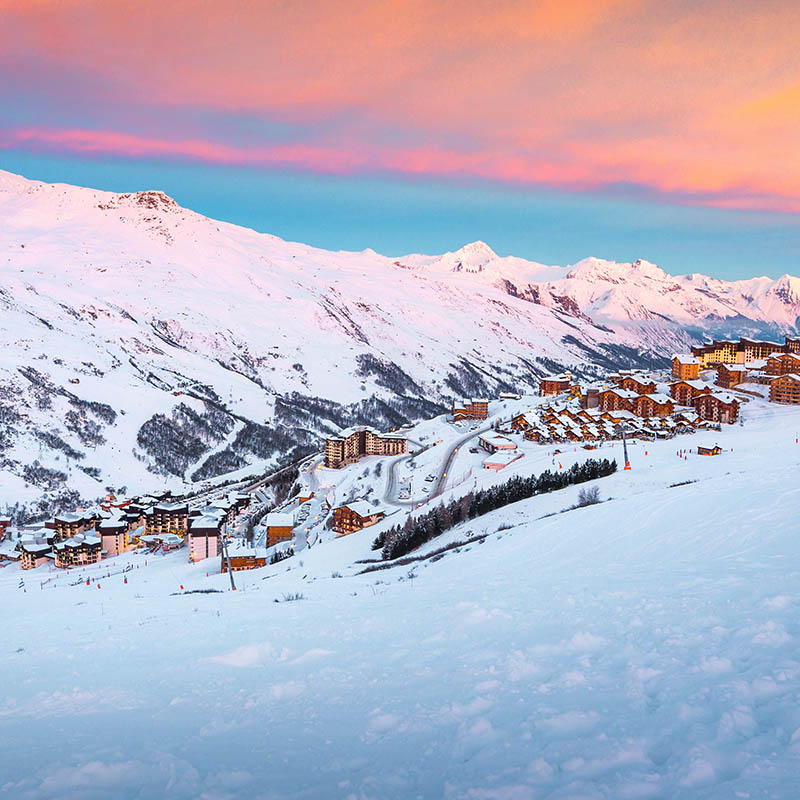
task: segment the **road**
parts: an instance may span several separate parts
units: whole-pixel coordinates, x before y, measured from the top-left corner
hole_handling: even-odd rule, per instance
[[[435,479],[432,483],[432,491],[428,494],[415,499],[401,500],[396,498],[397,490],[396,467],[402,461],[411,459],[421,451],[396,458],[391,462],[387,471],[387,478],[385,491],[383,499],[387,504],[402,507],[414,507],[438,496],[443,492],[446,484],[446,477],[450,470],[460,447],[474,438],[492,429],[495,419],[478,430],[472,430],[452,443],[444,457]]]

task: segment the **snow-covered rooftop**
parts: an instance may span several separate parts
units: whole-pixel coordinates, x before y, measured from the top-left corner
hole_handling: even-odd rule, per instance
[[[287,512],[271,512],[266,515],[265,524],[269,527],[294,527],[294,514]]]
[[[370,503],[365,500],[358,500],[342,504],[362,518],[371,516],[378,513],[381,513],[379,509],[374,508]]]

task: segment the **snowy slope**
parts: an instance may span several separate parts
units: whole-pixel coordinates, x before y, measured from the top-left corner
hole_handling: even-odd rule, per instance
[[[480,533],[488,538],[436,559],[360,575],[375,528],[312,548],[287,562],[238,576],[236,593],[214,564],[187,565],[185,551],[153,559],[129,555],[103,562],[92,585],[72,585],[64,574],[39,589],[46,570],[22,575],[17,565],[0,570],[0,598],[6,613],[0,667],[5,693],[0,705],[0,785],[5,796],[24,798],[303,798],[438,798],[478,800],[669,798],[695,800],[747,797],[794,799],[800,779],[798,512],[800,489],[789,477],[800,467],[800,411],[756,401],[743,408],[744,423],[714,434],[725,452],[717,458],[677,458],[676,449],[704,443],[701,435],[635,446],[632,470],[597,481],[604,503],[559,514],[576,500],[578,487],[516,503],[461,526],[417,553]],[[185,589],[220,589],[221,594],[177,594]],[[118,569],[135,562],[126,585]],[[607,444],[591,456],[619,454]],[[286,603],[285,595],[300,592],[304,599]]]
[[[0,171],[0,447],[0,508],[46,499],[64,507],[104,494],[107,487],[143,492],[162,482],[173,489],[233,470],[257,470],[287,457],[294,447],[315,448],[320,432],[361,421],[388,427],[437,414],[454,397],[534,387],[540,374],[565,368],[590,377],[609,367],[648,364],[691,342],[684,326],[702,327],[707,319],[702,308],[653,315],[646,310],[662,296],[631,279],[618,292],[626,300],[604,301],[606,281],[599,276],[579,278],[574,270],[497,257],[485,243],[474,243],[453,254],[391,258],[373,253],[328,252],[205,218],[157,192],[120,195],[64,185],[46,185]],[[762,280],[751,285],[754,324],[786,327],[787,307],[796,301],[795,278],[768,288]],[[674,279],[689,288],[701,278]],[[722,306],[711,308],[717,324]]]

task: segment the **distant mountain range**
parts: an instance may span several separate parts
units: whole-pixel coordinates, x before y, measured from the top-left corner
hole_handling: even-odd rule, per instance
[[[224,473],[256,471],[318,444],[320,435],[343,425],[366,422],[385,427],[441,412],[453,397],[535,388],[541,375],[566,368],[589,379],[618,366],[657,365],[705,335],[777,336],[798,331],[800,279],[790,276],[726,282],[699,275],[673,277],[649,262],[619,263],[590,258],[569,267],[548,266],[512,257],[499,257],[482,241],[440,256],[329,252],[203,217],[157,191],[121,195],[65,185],[48,185],[0,171],[0,324],[3,346],[0,356],[0,509],[20,503],[40,512],[104,494],[108,488],[147,489],[161,481],[174,489]]]

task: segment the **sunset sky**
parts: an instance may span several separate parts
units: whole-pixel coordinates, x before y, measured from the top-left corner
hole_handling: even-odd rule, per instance
[[[0,0],[0,167],[38,179],[61,180],[118,190],[162,188],[188,207],[283,236],[331,248],[442,251],[480,237],[500,251],[563,264],[590,255],[621,259],[649,258],[673,272],[706,271],[723,277],[800,272],[800,19],[796,0],[747,2],[683,0],[570,0],[467,2],[308,0],[171,0]]]

